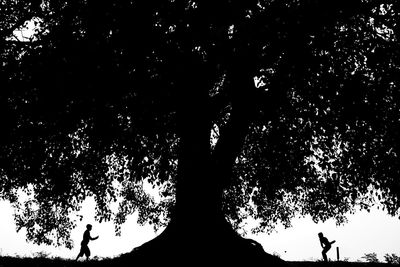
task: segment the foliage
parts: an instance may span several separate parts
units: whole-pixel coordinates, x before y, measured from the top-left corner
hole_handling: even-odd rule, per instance
[[[50,254],[49,252],[41,251],[37,252],[35,252],[33,256],[35,257],[33,258],[49,258]]]
[[[394,253],[391,254],[387,253],[384,256],[385,262],[391,264],[400,264],[400,257],[398,256]]]
[[[95,196],[97,220],[114,220],[117,230],[128,214],[138,210],[140,223],[165,224],[170,217],[180,176],[191,164],[181,153],[193,147],[201,149],[198,154],[204,158],[208,186],[196,189],[200,182],[187,186],[186,190],[223,189],[223,212],[236,229],[249,215],[261,223],[254,231],[268,231],[280,222],[287,226],[296,214],[310,214],[315,221],[335,217],[339,224],[346,221],[345,214],[358,208],[367,209],[377,202],[392,215],[398,215],[400,203],[399,121],[399,27],[400,5],[395,2],[366,0],[344,1],[290,0],[232,1],[224,0],[217,3],[184,0],[156,2],[146,1],[45,1],[1,1],[0,44],[1,71],[0,116],[2,124],[0,135],[0,197],[14,203],[18,228],[26,227],[29,239],[39,243],[71,245],[68,232],[77,224],[69,215],[78,212],[85,197]],[[36,23],[35,33],[25,40],[16,34],[28,20]],[[145,189],[148,183],[159,191],[160,196],[152,196]],[[119,203],[118,211],[110,209],[111,202]],[[17,199],[22,190],[27,199]]]
[[[360,257],[363,259],[367,262],[372,263],[378,263],[379,261],[377,257],[377,255],[374,251],[373,253],[365,253],[364,256]]]

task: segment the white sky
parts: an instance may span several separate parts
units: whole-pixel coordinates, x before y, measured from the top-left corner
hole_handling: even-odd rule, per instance
[[[346,257],[353,261],[359,260],[365,253],[376,252],[380,261],[384,260],[383,256],[387,253],[395,253],[400,256],[400,220],[389,216],[381,211],[374,210],[369,213],[363,211],[349,217],[349,221],[346,225],[337,227],[333,221],[316,224],[309,218],[293,220],[293,228],[285,229],[279,226],[276,232],[269,235],[265,234],[254,236],[248,236],[260,242],[268,253],[278,253],[284,260],[295,261],[320,259],[321,248],[317,234],[322,231],[329,240],[337,240],[328,255],[332,260],[336,259],[336,246],[340,247],[340,255],[341,259]],[[93,225],[92,236],[100,235],[98,240],[92,241],[89,245],[93,257],[112,257],[129,251],[156,236],[151,226],[138,226],[135,221],[135,216],[131,216],[127,222],[123,225],[121,237],[115,237],[113,223],[104,223],[100,224],[94,221],[94,204],[92,200],[87,200],[82,211],[84,219],[72,233],[72,237],[76,245],[71,251],[67,249],[33,245],[26,242],[23,229],[17,235],[12,216],[12,209],[8,202],[0,201],[1,218],[0,225],[0,255],[6,255],[31,256],[38,252],[45,252],[52,256],[74,259],[79,251],[79,246],[86,224],[90,223]]]

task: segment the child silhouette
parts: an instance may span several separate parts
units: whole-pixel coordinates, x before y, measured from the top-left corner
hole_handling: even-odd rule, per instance
[[[81,248],[79,253],[76,259],[77,260],[84,255],[86,256],[86,260],[88,260],[90,256],[90,250],[88,246],[89,241],[98,239],[99,236],[92,238],[90,235],[90,231],[92,230],[92,226],[93,225],[89,224],[85,227],[87,228],[83,235],[83,239],[81,243]]]
[[[328,261],[326,253],[331,249],[331,245],[336,242],[335,240],[331,242],[329,242],[327,238],[323,236],[323,233],[321,232],[318,234],[321,246],[323,248],[322,253],[324,261],[326,262]]]

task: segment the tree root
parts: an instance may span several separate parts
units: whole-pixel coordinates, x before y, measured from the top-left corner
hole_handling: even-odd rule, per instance
[[[192,266],[196,265],[217,266],[286,266],[285,262],[277,257],[266,253],[258,242],[241,237],[229,227],[229,229],[220,229],[217,231],[214,229],[209,233],[203,229],[196,231],[193,229],[189,232],[182,231],[172,226],[168,226],[159,236],[136,248],[131,252],[123,255],[119,258],[130,265],[143,264],[143,266],[170,266],[178,264],[185,264],[182,266]]]

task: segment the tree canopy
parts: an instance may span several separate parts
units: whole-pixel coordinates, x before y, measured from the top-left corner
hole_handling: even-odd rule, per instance
[[[311,215],[315,221],[333,218],[344,223],[346,213],[369,208],[376,202],[391,215],[399,215],[400,197],[400,147],[399,34],[400,4],[395,1],[356,0],[352,1],[315,0],[179,1],[103,1],[87,0],[23,1],[1,1],[0,42],[0,116],[1,120],[0,143],[0,196],[15,205],[17,227],[27,227],[28,239],[41,243],[70,245],[69,232],[76,224],[70,215],[78,211],[86,196],[95,196],[98,220],[115,220],[117,230],[128,214],[138,210],[140,223],[150,222],[158,226],[166,224],[176,203],[180,170],[191,167],[189,158],[181,156],[182,151],[199,150],[198,160],[206,154],[204,163],[214,175],[187,186],[182,182],[187,194],[212,187],[221,188],[223,213],[237,230],[249,216],[260,222],[255,231],[269,231],[279,222],[290,227],[290,220],[297,215]],[[147,183],[159,190],[160,197],[151,196],[144,188]],[[23,191],[28,195],[21,203],[17,196]],[[120,203],[117,211],[111,209],[110,202]],[[23,30],[28,21],[35,31]]]

